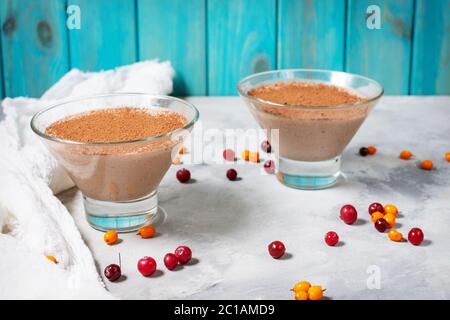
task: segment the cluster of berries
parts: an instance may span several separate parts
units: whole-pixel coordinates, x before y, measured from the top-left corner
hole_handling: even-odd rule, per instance
[[[246,149],[242,151],[241,156],[243,160],[255,163],[260,163],[260,155],[258,151],[250,151]],[[187,183],[191,178],[191,174],[189,170],[185,168],[181,168],[176,173],[176,177],[180,183]],[[222,155],[225,161],[235,162],[237,158],[234,150],[228,148],[224,150]],[[272,160],[266,160],[263,165],[264,170],[269,174],[273,174],[275,171],[275,162]],[[238,173],[235,168],[231,168],[226,171],[226,177],[231,181],[236,181],[238,177]],[[266,140],[261,143],[261,149],[267,153],[271,153],[271,147],[270,142]],[[182,164],[178,156],[177,156],[173,162],[173,164]],[[187,152],[185,146],[179,151],[184,150],[179,154],[184,154]]]
[[[175,269],[177,265],[185,265],[191,260],[192,256],[192,252],[190,248],[186,246],[180,246],[172,253],[167,253],[164,257],[163,261],[167,269],[171,270]],[[154,274],[157,269],[157,262],[153,257],[145,256],[137,261],[137,267],[138,270],[144,277],[148,277]],[[104,270],[104,274],[107,279],[112,282],[116,281],[120,278],[122,274],[120,258],[119,254],[119,265],[115,264],[111,264],[107,266]]]
[[[361,147],[359,150],[359,154],[364,157],[368,155],[372,155],[376,154],[377,150],[375,146],[371,146],[367,147]],[[433,169],[434,167],[433,161],[428,159],[426,159],[418,162],[418,167],[421,169],[426,170],[428,171]],[[403,160],[409,160],[413,158],[414,157],[413,153],[409,150],[402,150],[399,155],[399,158]],[[446,152],[444,155],[444,159],[448,162],[450,162],[450,152]]]

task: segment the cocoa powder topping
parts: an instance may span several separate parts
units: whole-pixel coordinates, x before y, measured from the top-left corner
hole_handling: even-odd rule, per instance
[[[288,105],[315,106],[334,106],[342,104],[350,104],[367,100],[366,98],[343,88],[331,85],[319,83],[302,82],[298,81],[294,81],[290,82],[279,82],[267,85],[263,85],[255,88],[249,91],[248,94],[263,100]]]
[[[46,130],[46,134],[55,137],[67,140],[82,142],[116,142],[142,139],[165,134],[178,128],[182,127],[187,123],[187,119],[180,113],[159,108],[148,109],[132,107],[120,107],[122,108],[101,109],[78,114],[64,118],[50,125]]]

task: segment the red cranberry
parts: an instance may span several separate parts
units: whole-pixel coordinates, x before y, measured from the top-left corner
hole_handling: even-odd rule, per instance
[[[227,161],[234,161],[236,157],[235,156],[235,152],[231,149],[225,149],[223,152],[223,158]]]
[[[269,141],[268,140],[264,140],[261,144],[261,147],[263,151],[267,153],[271,153],[271,145]]]
[[[272,160],[267,160],[266,162],[265,160],[264,166],[264,170],[269,174],[273,174],[275,170],[275,162]]]
[[[330,246],[335,246],[338,242],[339,241],[339,237],[337,233],[333,231],[331,231],[327,233],[325,237],[325,242]]]
[[[115,264],[109,264],[104,270],[104,274],[107,279],[112,282],[113,282],[120,278],[121,276],[121,269],[119,265]]]
[[[273,258],[277,259],[283,256],[285,252],[285,248],[284,244],[280,241],[274,241],[268,245],[268,249],[269,253]]]
[[[424,239],[424,234],[420,228],[413,228],[409,231],[408,235],[408,239],[410,243],[416,246],[421,244]]]
[[[366,156],[370,153],[369,152],[368,148],[364,147],[362,147],[361,149],[360,147],[359,153],[360,155],[365,157]]]
[[[185,183],[189,181],[191,177],[190,171],[184,168],[178,170],[176,174],[177,179],[182,183]]]
[[[236,180],[237,176],[237,171],[234,169],[229,169],[228,171],[227,169],[226,175],[229,180],[232,181]]]
[[[379,218],[374,224],[375,228],[380,232],[384,232],[385,231],[389,228],[389,223],[383,218]]]
[[[376,212],[384,213],[384,208],[382,204],[378,203],[373,203],[368,207],[368,211],[370,215],[371,215]]]
[[[357,219],[357,212],[355,208],[351,205],[345,205],[341,208],[340,212],[340,216],[341,218],[345,223],[350,225],[354,223]]]
[[[164,263],[167,268],[167,269],[172,270],[177,266],[179,262],[177,257],[175,254],[171,253],[167,253],[164,257]]]
[[[155,260],[151,257],[148,257],[146,256],[138,260],[138,262],[137,266],[138,270],[143,276],[147,277],[153,274],[156,270],[157,264]]]
[[[178,259],[179,263],[183,265],[187,263],[191,260],[192,256],[192,252],[190,248],[186,246],[180,246],[175,250],[175,254]]]

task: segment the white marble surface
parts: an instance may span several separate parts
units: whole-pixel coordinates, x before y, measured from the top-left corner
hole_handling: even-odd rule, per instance
[[[159,192],[161,205],[168,213],[168,219],[159,229],[157,238],[143,240],[133,234],[121,235],[122,242],[112,247],[103,244],[103,234],[90,228],[84,219],[80,194],[72,189],[63,196],[97,262],[100,272],[106,265],[117,261],[117,252],[121,253],[125,280],[115,283],[106,282],[108,289],[119,298],[224,299],[292,299],[290,288],[297,280],[307,280],[327,288],[326,297],[333,299],[399,299],[403,298],[450,299],[450,164],[443,160],[444,153],[450,150],[450,97],[384,97],[343,154],[343,170],[347,178],[331,189],[319,191],[299,191],[282,186],[274,176],[261,174],[259,165],[235,165],[242,180],[234,182],[228,181],[223,174],[230,165],[188,165],[196,182],[189,184],[179,184],[174,175],[179,166],[172,166],[162,183]],[[189,99],[198,107],[205,128],[242,128],[257,127],[240,98],[194,97]],[[422,246],[416,247],[408,243],[394,243],[373,228],[366,208],[373,201],[396,204],[402,212],[398,220],[398,229],[406,235],[411,227],[421,227],[427,239]],[[161,258],[180,244],[190,245],[195,257],[193,264],[173,272],[166,270]],[[153,256],[159,264],[157,275],[144,279],[136,270],[137,259],[145,255]],[[418,159],[427,158],[434,160],[437,169],[430,172],[417,169],[415,161],[403,161],[397,158],[401,149],[410,149]],[[339,218],[339,208],[346,203],[352,203],[359,211],[359,222],[352,226],[345,225]],[[267,244],[277,239],[286,244],[288,254],[286,259],[274,260],[267,254]],[[381,273],[381,289],[368,289],[366,283],[369,276],[367,270],[370,265],[377,265]],[[340,247],[327,247],[322,239],[329,229],[338,232],[343,243]],[[356,154],[360,146],[375,145],[379,152],[374,156],[363,158]]]

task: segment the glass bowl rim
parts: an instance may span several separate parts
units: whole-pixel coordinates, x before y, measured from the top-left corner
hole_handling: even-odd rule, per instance
[[[101,94],[93,95],[89,95],[56,103],[49,106],[41,110],[34,114],[30,122],[31,130],[39,136],[45,139],[56,142],[73,145],[94,146],[99,146],[118,145],[129,144],[153,141],[168,137],[188,129],[192,127],[199,118],[199,111],[193,104],[185,100],[175,97],[164,95],[159,95],[135,92],[120,92],[116,93]],[[40,116],[49,111],[67,104],[79,102],[84,100],[111,97],[115,96],[147,96],[150,98],[162,99],[180,102],[194,111],[194,117],[186,124],[182,127],[173,130],[164,134],[139,139],[122,141],[102,142],[84,142],[59,138],[57,137],[51,136],[40,130],[36,127],[35,123]]]
[[[353,73],[342,71],[338,71],[326,69],[291,68],[293,69],[279,69],[266,71],[252,74],[240,80],[237,85],[237,88],[239,95],[255,102],[261,103],[276,107],[308,109],[336,109],[356,107],[361,106],[365,106],[370,103],[375,101],[382,97],[384,93],[384,89],[380,83],[368,77]],[[374,84],[380,90],[379,94],[367,100],[362,101],[349,104],[341,104],[333,106],[312,106],[288,104],[282,104],[262,99],[248,95],[242,87],[245,82],[264,75],[281,73],[284,72],[296,72],[327,73],[342,74],[349,76],[360,78]],[[288,80],[296,81],[296,78]],[[326,84],[330,84],[332,83],[324,82]]]

